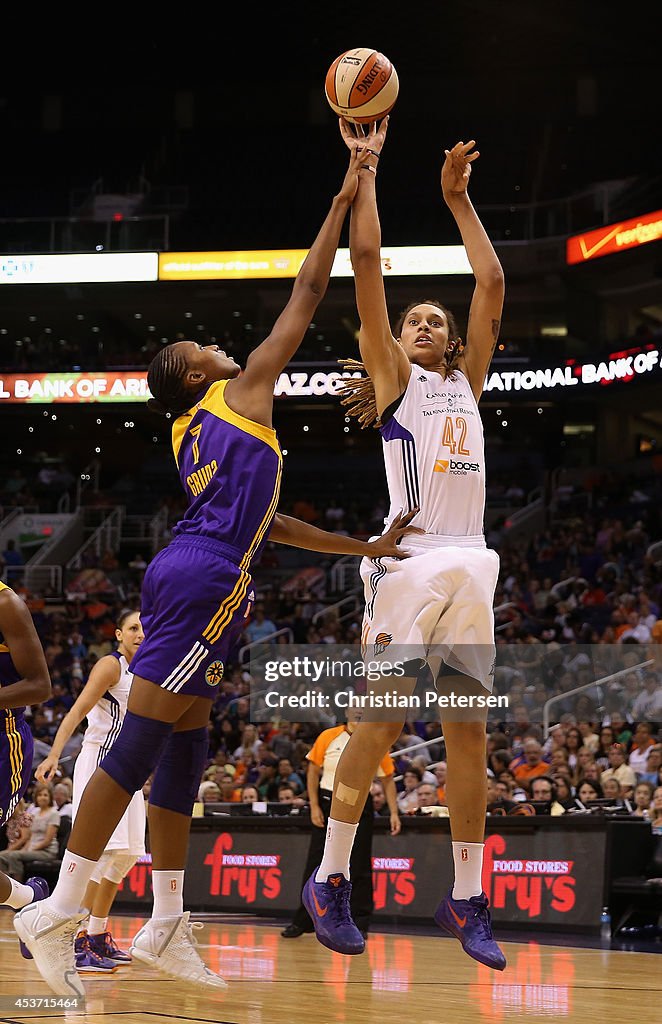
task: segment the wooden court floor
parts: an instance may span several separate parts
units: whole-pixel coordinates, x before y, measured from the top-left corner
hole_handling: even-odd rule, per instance
[[[419,1024],[466,1024],[523,1020],[530,1024],[556,1019],[565,1022],[630,1019],[634,1012],[638,1024],[659,1022],[662,993],[662,957],[658,954],[517,942],[501,943],[509,963],[503,974],[490,971],[468,958],[455,940],[442,936],[371,933],[364,955],[351,958],[328,952],[309,934],[293,941],[280,938],[280,926],[235,918],[218,920],[200,915],[206,926],[198,934],[202,958],[228,981],[228,991],[218,994],[200,994],[145,967],[130,964],[109,977],[84,979],[88,994],[84,1011],[15,1009],[16,998],[49,996],[31,963],[21,958],[9,911],[0,910],[0,1022],[25,1021],[136,1024],[217,1022],[224,1024],[367,1024],[403,1021]],[[111,923],[114,937],[126,948],[143,919],[117,916]]]

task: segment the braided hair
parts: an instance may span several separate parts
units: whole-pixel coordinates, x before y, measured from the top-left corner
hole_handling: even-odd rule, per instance
[[[185,378],[188,367],[185,357],[171,344],[159,351],[149,364],[147,375],[147,383],[153,397],[148,400],[147,407],[152,411],[162,415],[170,414],[176,417],[187,411],[191,404],[191,393],[187,387]]]
[[[373,382],[367,373],[364,362],[354,359],[338,359],[344,370],[354,374],[358,372],[361,376],[354,376],[339,383],[335,392],[341,396],[341,403],[346,409],[348,415],[357,418],[362,430],[372,425],[375,430],[382,425],[376,406],[376,401]],[[458,364],[464,345],[458,334],[456,322],[452,313],[436,300],[426,299],[412,302],[401,312],[395,325],[394,334],[399,338],[407,315],[414,308],[423,304],[436,306],[444,312],[448,323],[449,341],[444,356],[442,371],[444,378],[451,377]]]

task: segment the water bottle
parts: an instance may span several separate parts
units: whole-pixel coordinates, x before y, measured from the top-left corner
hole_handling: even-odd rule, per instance
[[[611,942],[611,918],[609,908],[610,907],[606,906],[602,908],[601,915],[601,923],[600,936],[602,941]]]

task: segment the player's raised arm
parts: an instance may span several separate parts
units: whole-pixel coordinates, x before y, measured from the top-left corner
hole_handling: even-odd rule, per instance
[[[16,670],[22,677],[19,681],[0,687],[0,709],[10,709],[40,703],[48,699],[51,694],[51,681],[42,646],[29,611],[20,597],[7,588],[0,593],[0,631],[10,652],[12,661]]]
[[[340,130],[346,145],[351,149],[365,146],[368,151],[368,159],[359,174],[359,187],[352,208],[350,224],[350,255],[354,273],[357,307],[361,323],[359,342],[362,361],[374,386],[377,409],[379,414],[404,391],[410,374],[410,364],[402,349],[393,337],[389,320],[381,267],[381,229],[377,206],[376,185],[380,156],[385,142],[388,126],[388,116],[379,125],[373,124],[368,136],[357,134],[347,120],[340,119]]]
[[[357,190],[359,170],[369,155],[357,149],[352,151],[348,168],[338,194],[334,197],[328,214],[296,277],[289,301],[276,321],[270,334],[248,357],[244,373],[229,383],[226,396],[234,409],[262,422],[263,418],[255,413],[255,406],[268,405],[270,423],[274,383],[299,347],[316,310],[327,290],[330,273],[344,222]]]
[[[461,363],[477,401],[482,392],[485,375],[490,364],[499,334],[504,297],[504,277],[501,265],[490,240],[469,198],[467,190],[472,164],[480,155],[475,149],[475,140],[467,143],[458,142],[451,150],[447,150],[441,176],[443,196],[457,223],[476,282],[469,313],[466,344]]]

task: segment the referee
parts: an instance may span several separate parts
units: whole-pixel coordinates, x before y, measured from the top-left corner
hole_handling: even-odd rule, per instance
[[[330,812],[335,772],[341,755],[355,727],[355,722],[350,721],[338,726],[329,728],[320,733],[308,754],[307,785],[312,826],[312,833],[301,888],[321,859],[324,847],[326,826]],[[351,905],[352,917],[365,938],[368,931],[373,908],[372,877],[372,843],[374,812],[372,797],[369,793],[359,822],[350,862],[352,884]],[[394,776],[395,765],[388,752],[380,764],[377,773],[383,784],[390,815],[391,836],[400,833],[401,825],[397,805]],[[312,921],[301,902],[291,922],[280,934],[285,938],[296,938],[305,933],[314,931]]]

